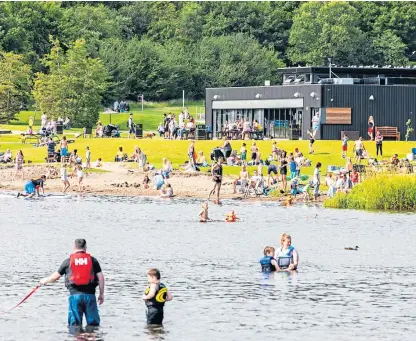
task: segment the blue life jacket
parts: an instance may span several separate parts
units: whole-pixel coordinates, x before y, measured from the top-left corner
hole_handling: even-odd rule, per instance
[[[260,262],[262,268],[262,272],[266,272],[268,273],[276,270],[274,265],[271,264],[272,260],[274,260],[274,257],[270,256],[263,256],[265,257],[261,258],[259,262]]]
[[[288,268],[291,263],[293,263],[293,255],[294,247],[292,246],[290,246],[287,250],[283,251],[282,248],[278,249],[276,255],[275,254],[277,263],[280,268],[284,269]]]

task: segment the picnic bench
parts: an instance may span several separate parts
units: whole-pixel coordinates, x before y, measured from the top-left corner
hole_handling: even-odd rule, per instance
[[[26,143],[27,138],[28,139],[32,139],[36,140],[38,144],[40,143],[41,135],[39,134],[27,134],[23,133],[20,135],[22,135],[21,139],[22,143]]]
[[[384,137],[394,137],[398,142],[400,139],[400,132],[398,132],[398,128],[396,127],[389,127],[387,126],[383,127],[376,127],[376,135],[378,131]]]

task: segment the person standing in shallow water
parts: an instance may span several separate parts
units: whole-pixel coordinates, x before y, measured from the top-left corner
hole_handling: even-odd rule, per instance
[[[147,309],[146,313],[147,321],[147,325],[162,325],[163,320],[164,316],[164,305],[166,301],[172,301],[172,296],[170,292],[169,292],[164,284],[160,282],[161,275],[159,269],[152,268],[147,271],[147,276],[149,287],[145,290],[145,294],[143,296]]]
[[[220,191],[222,183],[223,168],[222,166],[223,158],[219,157],[217,163],[213,164],[212,169],[212,181],[215,183],[213,188],[209,195],[208,200],[210,200],[211,195],[215,194],[216,191],[217,193],[217,199],[216,203],[220,205],[220,199],[219,201],[220,195]]]
[[[65,282],[70,294],[69,298],[68,321],[68,326],[82,326],[82,321],[84,314],[88,326],[100,326],[100,320],[95,293],[97,285],[99,286],[99,292],[98,301],[100,305],[104,302],[104,277],[99,263],[96,259],[86,252],[86,239],[76,239],[74,245],[73,254],[63,262],[59,269],[48,277],[44,278],[39,281],[40,285],[45,285],[49,283],[54,283],[65,274]]]

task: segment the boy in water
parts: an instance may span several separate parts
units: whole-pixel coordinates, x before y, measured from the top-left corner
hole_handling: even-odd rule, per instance
[[[143,296],[147,309],[146,315],[147,317],[147,325],[162,325],[163,320],[164,316],[163,308],[166,301],[172,301],[172,296],[163,283],[160,282],[160,278],[161,278],[159,270],[154,268],[152,268],[147,271],[147,276],[149,284],[149,287],[145,290],[145,294]]]
[[[202,205],[202,209],[200,213],[199,212],[200,222],[206,222],[210,220],[208,216],[208,203],[206,202],[205,201]]]
[[[275,271],[279,268],[278,267],[277,263],[274,257],[275,250],[273,247],[267,246],[264,249],[264,257],[260,259],[261,269],[262,267],[262,272],[271,273],[269,272]]]

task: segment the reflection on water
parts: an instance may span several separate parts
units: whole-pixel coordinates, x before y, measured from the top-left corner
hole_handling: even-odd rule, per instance
[[[373,213],[331,210],[301,205],[287,208],[271,203],[261,203],[224,201],[222,207],[210,205],[209,214],[212,219],[222,220],[229,209],[234,209],[243,222],[228,224],[221,221],[205,224],[198,223],[201,201],[196,200],[108,197],[76,197],[72,200],[19,200],[3,195],[0,199],[0,236],[2,243],[0,250],[0,311],[12,307],[34,287],[39,279],[56,270],[71,250],[73,239],[81,237],[87,238],[90,252],[100,261],[107,283],[105,301],[100,308],[102,325],[98,331],[71,335],[66,328],[67,294],[62,280],[55,284],[40,288],[28,301],[11,313],[0,317],[0,340],[216,340],[256,340],[270,338],[294,338],[301,340],[411,340],[416,328],[414,311],[416,268],[412,260],[416,255],[414,215]],[[150,331],[145,327],[145,308],[141,297],[146,286],[146,269],[154,266],[161,270],[162,280],[172,292],[174,300],[165,305],[165,327]],[[300,266],[298,272],[263,275],[258,262],[265,245],[277,246],[281,232],[289,232],[300,255]],[[359,251],[346,251],[343,247],[359,245]]]

